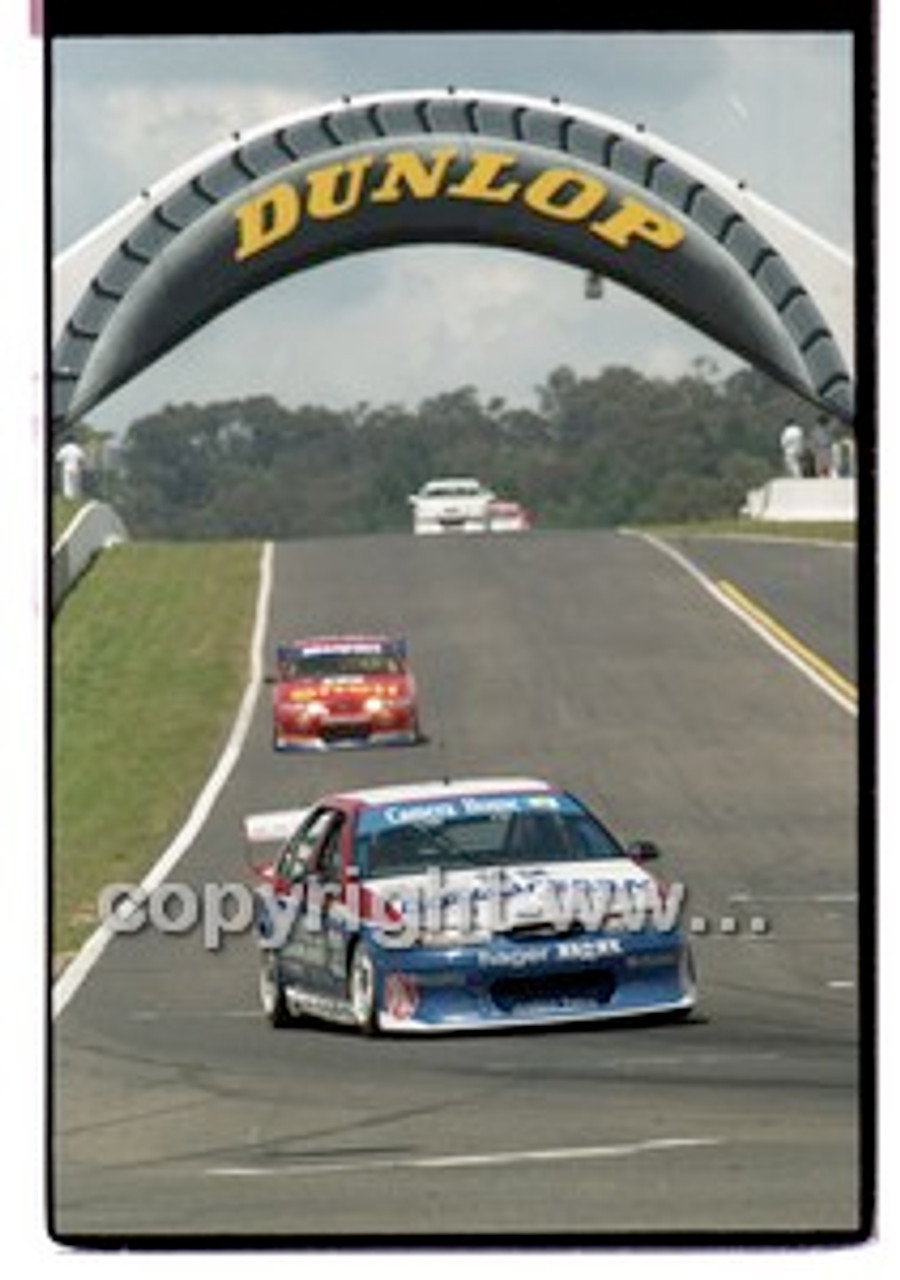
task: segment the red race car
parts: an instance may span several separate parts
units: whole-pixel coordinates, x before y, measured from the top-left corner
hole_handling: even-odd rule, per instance
[[[408,664],[406,640],[383,635],[336,635],[301,639],[277,649],[277,675],[268,679],[275,685],[273,701],[273,745],[276,750],[321,750],[339,747],[416,743],[420,738],[416,682]]]

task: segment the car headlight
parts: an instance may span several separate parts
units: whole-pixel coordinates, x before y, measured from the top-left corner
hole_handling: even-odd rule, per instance
[[[327,714],[328,708],[324,702],[317,700],[313,700],[306,705],[305,710],[308,715],[320,715]]]
[[[379,696],[369,696],[364,703],[364,709],[367,713],[376,714],[384,710],[387,705],[385,699]]]

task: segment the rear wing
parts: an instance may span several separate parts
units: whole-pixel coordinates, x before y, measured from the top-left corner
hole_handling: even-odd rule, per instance
[[[299,809],[289,809],[249,815],[245,817],[243,823],[245,839],[252,844],[286,841],[295,832],[307,815],[311,812],[310,808]]]
[[[349,638],[346,642],[348,651],[353,652],[354,643],[360,646],[360,652],[378,652],[382,650],[391,653],[396,653],[405,658],[408,653],[407,638],[403,635],[386,635],[370,641],[365,639],[356,640]],[[305,653],[314,652],[315,646],[307,650],[301,645],[281,644],[275,648],[275,658],[279,664],[293,660]],[[341,651],[340,642],[333,641],[322,643],[321,650],[327,653]]]

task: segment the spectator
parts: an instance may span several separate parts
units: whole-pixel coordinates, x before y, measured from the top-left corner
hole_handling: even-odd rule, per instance
[[[62,445],[56,454],[56,460],[61,466],[61,483],[62,493],[65,498],[74,499],[80,498],[82,491],[82,480],[86,457],[86,452],[73,439]]]
[[[789,420],[784,427],[781,433],[780,442],[784,458],[785,472],[788,476],[800,478],[803,474],[803,458],[805,450],[805,437],[803,428],[798,424]]]
[[[820,416],[812,430],[811,435],[811,447],[813,455],[813,467],[812,474],[819,477],[829,477],[832,472],[832,437],[828,425],[828,420],[826,416]]]
[[[841,437],[832,444],[832,475],[845,478],[854,476],[854,443],[850,437]]]

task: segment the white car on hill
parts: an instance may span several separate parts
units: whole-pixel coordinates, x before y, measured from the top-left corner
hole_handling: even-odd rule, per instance
[[[488,527],[489,506],[497,496],[473,477],[449,477],[430,480],[409,499],[413,509],[413,531],[417,534],[471,533],[486,532]]]
[[[415,534],[514,532],[528,530],[533,523],[530,514],[520,503],[499,498],[496,493],[473,477],[447,477],[430,480],[416,494],[410,495],[409,501],[413,509],[413,530]]]

